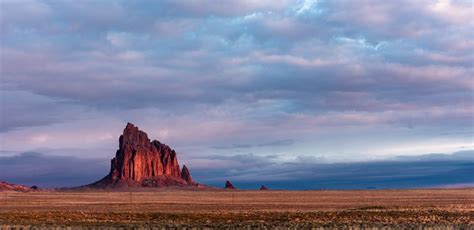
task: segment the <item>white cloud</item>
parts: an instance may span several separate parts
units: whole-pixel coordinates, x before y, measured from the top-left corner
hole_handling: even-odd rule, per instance
[[[304,0],[296,11],[297,14],[301,14],[312,9],[314,7],[316,7],[319,0]]]
[[[34,144],[42,144],[46,142],[52,138],[49,135],[45,134],[38,134],[40,135],[36,135],[32,137],[31,138],[31,143]]]
[[[116,56],[119,60],[130,61],[136,61],[144,58],[145,55],[143,53],[135,51],[129,50],[127,51],[121,52],[116,55]]]
[[[109,32],[108,34],[107,32],[106,38],[110,43],[111,45],[119,47],[127,45],[128,43],[127,33],[123,33]]]

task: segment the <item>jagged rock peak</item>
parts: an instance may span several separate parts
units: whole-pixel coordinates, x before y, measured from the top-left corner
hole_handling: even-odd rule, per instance
[[[127,147],[128,146],[149,146],[150,144],[150,140],[145,132],[142,131],[131,123],[127,123],[122,135],[120,136],[119,143],[119,148],[122,149]]]
[[[177,185],[181,186],[194,184],[188,169],[184,170],[186,174],[185,179],[181,177],[181,172],[177,157],[177,153],[167,145],[156,140],[150,141],[147,134],[131,123],[128,123],[119,139],[119,148],[116,153],[115,157],[111,161],[111,167],[110,172],[106,177],[88,186],[96,187],[127,186],[135,186],[158,187],[172,185]]]
[[[237,189],[231,182],[227,180],[225,184],[225,189]]]

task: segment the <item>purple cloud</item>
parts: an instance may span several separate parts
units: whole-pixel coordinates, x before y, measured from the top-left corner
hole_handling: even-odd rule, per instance
[[[258,155],[291,150],[302,156],[321,151],[336,158],[342,155],[354,155],[354,160],[365,155],[376,155],[379,149],[396,147],[398,143],[408,143],[407,154],[421,154],[439,146],[420,144],[428,149],[419,149],[415,143],[443,143],[442,152],[454,152],[471,143],[473,110],[472,96],[474,71],[472,65],[474,49],[471,4],[467,1],[412,2],[331,1],[235,1],[228,3],[216,3],[212,1],[165,1],[153,3],[139,1],[59,2],[29,0],[27,4],[11,1],[1,1],[0,86],[1,105],[0,138],[2,149],[20,152],[44,148],[57,149],[87,147],[94,153],[113,144],[113,138],[103,140],[98,137],[117,135],[125,122],[134,122],[161,140],[184,149],[184,155],[217,153],[228,155],[238,154],[243,144]],[[261,145],[279,140],[295,140],[289,145]],[[75,144],[77,135],[87,134],[90,138]],[[348,145],[336,146],[332,139],[344,139]],[[454,133],[440,140],[439,134]],[[382,138],[393,135],[393,140],[387,141]],[[36,137],[37,142],[29,142]]]

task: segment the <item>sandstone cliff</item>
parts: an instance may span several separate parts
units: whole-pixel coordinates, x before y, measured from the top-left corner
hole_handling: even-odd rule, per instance
[[[155,140],[151,142],[146,133],[140,130],[132,124],[128,123],[119,139],[119,148],[116,152],[115,156],[111,161],[111,166],[109,174],[102,179],[92,184],[87,187],[103,188],[112,187],[152,187],[175,186],[195,186],[196,184],[192,179],[188,169],[185,165],[181,172],[176,152],[167,145]]]

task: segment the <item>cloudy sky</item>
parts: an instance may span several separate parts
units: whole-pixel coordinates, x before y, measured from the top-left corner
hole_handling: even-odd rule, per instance
[[[170,145],[179,153],[180,162],[186,164],[205,180],[206,170],[216,170],[238,180],[243,171],[250,177],[274,172],[284,165],[309,163],[332,165],[393,160],[401,156],[418,156],[435,153],[473,153],[474,71],[474,14],[472,1],[423,1],[324,1],[320,0],[260,1],[245,0],[224,2],[206,1],[92,1],[0,0],[0,160],[22,171],[34,170],[22,158],[57,159],[44,162],[91,161],[105,165],[104,174],[108,171],[108,159],[112,158],[118,145],[118,137],[128,121],[134,123],[152,137]],[[37,175],[64,163],[35,168]],[[70,185],[59,181],[47,185]],[[276,167],[261,167],[270,164]]]

